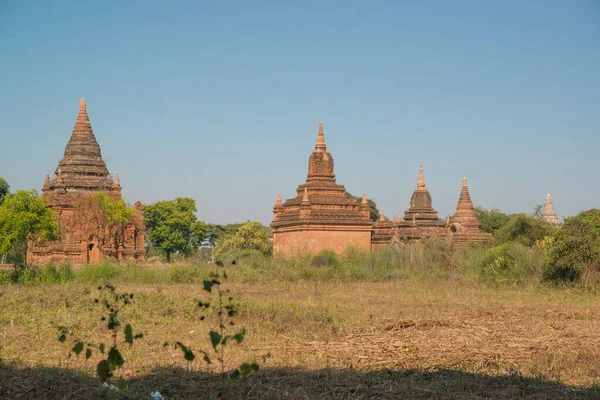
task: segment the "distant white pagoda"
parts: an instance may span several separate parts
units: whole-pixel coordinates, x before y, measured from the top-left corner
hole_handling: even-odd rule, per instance
[[[553,204],[551,195],[548,193],[546,197],[546,200],[543,211],[541,215],[542,220],[554,225],[558,225],[561,223],[560,222],[555,212]]]

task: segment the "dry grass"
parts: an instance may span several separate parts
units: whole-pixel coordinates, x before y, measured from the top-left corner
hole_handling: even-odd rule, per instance
[[[381,283],[274,282],[270,285],[241,283],[232,286],[232,292],[241,299],[239,325],[247,327],[248,334],[241,346],[232,346],[226,355],[228,367],[232,368],[243,361],[256,359],[262,367],[261,372],[230,387],[229,396],[236,398],[431,398],[447,399],[522,398],[540,399],[563,398],[600,398],[600,298],[572,290],[492,288],[441,281],[428,282],[407,280]],[[100,314],[94,303],[95,289],[81,283],[49,286],[0,286],[0,398],[87,398],[97,396],[99,384],[92,378],[97,360],[67,359],[68,347],[58,342],[56,325],[65,325],[89,342],[108,341],[108,333],[99,321]],[[122,316],[146,337],[124,352],[127,362],[119,375],[127,380],[129,388],[121,395],[126,398],[148,398],[151,391],[158,390],[167,398],[194,398],[211,397],[211,384],[220,379],[199,360],[188,365],[179,350],[163,346],[164,342],[182,341],[195,349],[209,350],[207,334],[211,321],[199,322],[194,299],[203,297],[200,285],[135,284],[118,286],[118,290],[136,293],[134,305]]]

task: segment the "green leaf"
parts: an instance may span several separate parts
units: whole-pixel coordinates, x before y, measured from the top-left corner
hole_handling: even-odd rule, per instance
[[[132,328],[130,324],[127,324],[124,329],[125,337],[126,342],[130,344],[131,346],[133,343],[133,335]]]
[[[217,351],[217,346],[220,344],[222,336],[217,332],[215,331],[210,331],[209,335],[210,335],[211,342],[214,350]]]
[[[245,329],[241,329],[237,334],[233,335],[233,338],[239,345],[243,340],[246,332]]]
[[[119,368],[124,364],[124,360],[116,347],[111,347],[108,354],[108,360],[110,367],[111,365],[111,370],[113,370]]]
[[[248,364],[250,363],[244,363],[239,367],[240,371],[243,376],[246,376],[250,374],[254,371],[256,371],[260,368],[259,367],[257,363]]]
[[[102,354],[104,354],[105,350],[105,346],[103,343],[99,345],[99,349]]]
[[[85,356],[86,360],[90,358],[92,354],[92,350],[89,348],[87,348],[86,351]]]
[[[64,334],[62,334],[59,338],[58,340],[61,342],[65,342],[66,338],[66,335]]]
[[[139,333],[141,334],[136,334],[134,337],[134,339],[139,339],[143,338],[143,334]]]
[[[106,382],[106,381],[110,376],[108,360],[103,360],[98,363],[96,370],[98,376],[101,382]]]
[[[72,349],[72,350],[78,357],[84,347],[84,343],[82,342],[77,342]]]
[[[235,370],[230,374],[230,378],[232,379],[236,379],[241,375],[240,370],[237,369]]]
[[[192,362],[195,358],[195,356],[193,352],[181,342],[176,342],[176,344],[180,347],[184,354],[184,358],[188,361]]]
[[[211,293],[212,291],[212,286],[215,284],[211,281],[206,280],[204,281],[203,282],[203,289],[208,292]]]

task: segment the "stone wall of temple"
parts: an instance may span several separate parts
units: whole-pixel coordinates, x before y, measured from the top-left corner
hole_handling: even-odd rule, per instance
[[[371,229],[349,230],[341,227],[323,226],[316,226],[309,229],[294,229],[279,231],[273,234],[273,253],[276,258],[292,259],[296,256],[306,254],[316,254],[323,250],[332,250],[340,255],[347,247],[351,246],[367,250],[371,249]]]

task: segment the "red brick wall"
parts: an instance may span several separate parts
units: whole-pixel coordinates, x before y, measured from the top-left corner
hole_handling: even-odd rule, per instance
[[[353,246],[367,250],[371,249],[371,230],[297,230],[296,231],[278,232],[273,232],[273,256],[279,258],[290,259],[299,254],[316,254],[323,250],[332,250],[339,254],[348,246]]]

